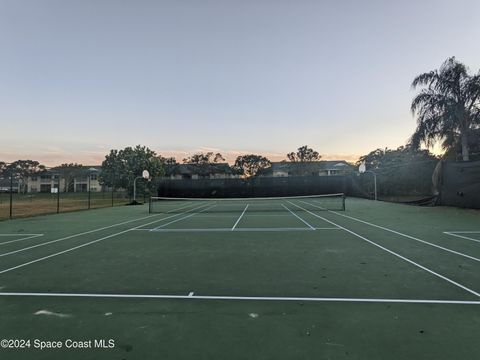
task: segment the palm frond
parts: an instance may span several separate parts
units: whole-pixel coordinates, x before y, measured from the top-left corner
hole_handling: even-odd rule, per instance
[[[433,83],[438,80],[438,74],[436,70],[435,70],[425,73],[424,73],[416,77],[413,81],[411,87],[414,89],[418,87],[419,86],[429,86]]]

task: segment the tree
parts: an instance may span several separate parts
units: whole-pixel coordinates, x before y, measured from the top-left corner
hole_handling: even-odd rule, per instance
[[[480,160],[480,128],[471,131],[468,136],[469,152],[469,156],[470,160]],[[461,157],[461,144],[457,142],[451,147],[446,150],[442,157],[447,160],[458,160],[459,157]]]
[[[374,178],[376,178],[379,196],[388,198],[393,196],[400,197],[406,200],[412,200],[424,198],[431,195],[432,187],[432,175],[438,162],[438,158],[427,150],[421,150],[408,146],[401,146],[396,149],[377,149],[361,157],[356,164],[357,166],[365,162],[367,170],[373,171],[376,175],[374,177],[370,174],[356,178],[361,188],[368,193],[373,193],[374,189]]]
[[[177,163],[175,157],[170,157],[166,158],[160,155],[158,157],[160,161],[163,165],[176,165]]]
[[[454,56],[444,62],[440,68],[417,76],[412,83],[413,89],[423,87],[413,100],[411,106],[412,113],[417,116],[417,127],[410,140],[411,145],[417,148],[424,144],[429,147],[438,140],[442,140],[442,147],[447,150],[460,142],[463,161],[469,161],[469,134],[480,127],[480,73],[474,76],[470,76],[465,65],[457,61]]]
[[[219,153],[214,154],[213,152],[208,152],[205,154],[203,153],[195,154],[190,157],[184,158],[183,161],[184,164],[193,164],[202,165],[207,164],[218,163],[224,161],[225,161],[224,157]]]
[[[85,172],[83,165],[75,163],[65,163],[51,169],[65,180],[64,192],[74,191],[74,179],[80,175]]]
[[[17,178],[19,182],[19,188],[25,187],[25,180],[29,177],[44,171],[47,170],[45,166],[40,164],[38,161],[30,160],[17,160],[13,162],[4,166],[3,174],[8,176],[12,176]]]
[[[128,147],[122,150],[111,150],[102,163],[102,169],[99,178],[101,185],[126,189],[131,195],[133,192],[133,183],[135,178],[141,175],[143,170],[148,170],[152,178],[158,177],[164,174],[163,164],[155,152],[144,146],[137,145],[136,148]],[[144,181],[137,181],[137,190],[140,192],[147,188],[153,189],[154,183],[148,183]]]
[[[317,161],[321,159],[321,157],[318,152],[310,148],[306,145],[305,145],[298,148],[296,153],[294,152],[287,154],[287,158],[292,162],[306,162]]]
[[[237,157],[233,166],[233,170],[240,174],[248,177],[256,175],[259,171],[267,168],[271,166],[271,162],[265,157],[258,155],[251,154],[247,155],[243,155]]]
[[[5,162],[1,161],[0,162],[0,176],[2,176],[4,171],[5,171],[7,164]]]
[[[164,171],[164,175],[170,176],[169,175],[172,173],[173,169],[177,168],[178,163],[177,162],[175,158],[176,157],[170,157],[166,158],[160,155],[158,157],[163,167]]]
[[[431,160],[436,160],[437,158],[428,150],[422,150],[414,148],[410,146],[401,146],[396,149],[376,149],[367,154],[360,157],[356,164],[358,167],[361,163],[365,163],[366,167],[372,170],[405,165]]]

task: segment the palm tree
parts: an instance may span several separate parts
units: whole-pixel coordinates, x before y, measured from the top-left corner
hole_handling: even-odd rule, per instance
[[[417,115],[417,127],[410,140],[411,144],[418,148],[422,143],[430,147],[436,140],[441,140],[443,149],[448,149],[453,147],[460,141],[463,161],[469,161],[469,148],[468,137],[471,132],[480,127],[480,73],[473,76],[469,75],[468,70],[465,65],[457,61],[454,56],[445,61],[439,69],[417,76],[412,83],[412,88],[422,87],[419,94],[413,99],[411,107],[412,113]]]

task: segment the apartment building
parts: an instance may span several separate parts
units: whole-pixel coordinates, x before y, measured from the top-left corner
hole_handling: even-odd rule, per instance
[[[29,177],[25,181],[24,185],[27,192],[32,193],[39,192],[44,193],[69,192],[87,192],[89,188],[93,192],[103,191],[102,186],[99,181],[99,174],[102,166],[84,166],[69,173],[57,173],[54,169],[45,171]]]

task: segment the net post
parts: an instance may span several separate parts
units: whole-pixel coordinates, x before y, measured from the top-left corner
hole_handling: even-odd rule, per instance
[[[153,213],[152,212],[152,208],[151,210],[152,206],[152,198],[150,195],[149,200],[149,214]]]
[[[342,193],[342,211],[345,211],[345,201],[346,197],[344,193]]]

